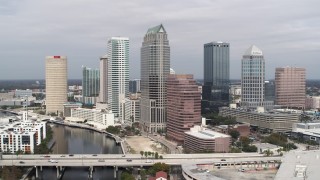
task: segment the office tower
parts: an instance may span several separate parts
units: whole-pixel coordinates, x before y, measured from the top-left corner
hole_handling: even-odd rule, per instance
[[[304,109],[305,107],[306,95],[306,82],[305,78],[306,74],[304,68],[292,67],[285,67],[281,68],[276,68],[275,75],[276,100],[276,104],[292,108]]]
[[[99,94],[100,88],[100,73],[98,69],[93,69],[82,66],[82,72],[83,76],[82,81],[82,89],[83,103],[86,104],[92,104],[90,105],[96,104],[97,98]]]
[[[140,79],[135,79],[130,81],[129,82],[129,92],[131,93],[135,93],[140,92]]]
[[[120,104],[125,102],[125,98],[129,95],[129,38],[125,37],[112,37],[108,42],[108,94],[108,98],[107,96],[109,108],[114,113],[117,118],[125,115],[121,114],[123,105]]]
[[[262,52],[259,48],[253,45],[248,49],[247,49],[242,59],[241,72],[241,106],[251,109],[252,108],[257,108],[258,106],[263,107],[270,110],[273,106],[273,101],[265,101],[265,62],[264,57]]]
[[[273,81],[265,81],[265,100],[268,101],[273,101],[274,103],[275,99],[275,82]]]
[[[141,49],[141,118],[141,123],[143,126],[145,131],[151,132],[151,133],[160,131],[166,129],[166,85],[167,77],[170,71],[170,49],[169,42],[167,38],[167,34],[162,24],[161,25],[148,29],[147,33],[145,34]]]
[[[198,90],[198,86],[193,78],[193,75],[187,74],[180,74],[182,75],[174,74],[169,74],[167,81],[167,137],[183,145],[184,139],[184,132],[188,131],[195,125],[200,125],[201,121],[201,94]]]
[[[212,42],[210,43],[204,44],[204,82],[202,98],[202,106],[203,104],[202,112],[204,113],[213,111],[217,112],[219,107],[224,106],[228,106],[229,102],[229,87],[230,77],[229,73],[230,69],[229,62],[229,43],[221,42]]]
[[[46,59],[46,113],[55,113],[58,115],[63,112],[63,104],[67,102],[67,57],[65,56],[47,56]]]
[[[108,89],[107,91],[108,79],[108,56],[106,55],[101,57],[100,58],[100,85],[99,100],[100,102],[107,103],[107,99],[108,95],[107,96]]]

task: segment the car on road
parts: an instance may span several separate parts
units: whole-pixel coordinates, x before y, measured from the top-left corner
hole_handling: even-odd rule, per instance
[[[245,169],[238,169],[239,172],[245,172]]]
[[[122,157],[126,157],[126,155],[122,155]]]
[[[221,161],[226,161],[226,159],[221,159]]]
[[[23,161],[18,162],[21,164],[25,164],[25,162]]]
[[[49,162],[54,163],[58,163],[58,161],[53,159],[50,159]]]
[[[103,159],[98,159],[98,162],[105,162],[105,160]]]
[[[92,156],[97,156],[97,154],[93,154]]]
[[[61,155],[60,157],[65,157],[65,155]]]
[[[72,156],[70,157],[75,156],[73,154],[69,154],[69,156]]]
[[[128,162],[132,162],[132,159],[127,159]]]

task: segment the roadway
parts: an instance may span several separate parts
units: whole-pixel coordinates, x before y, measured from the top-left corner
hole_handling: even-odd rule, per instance
[[[115,155],[106,154],[92,155],[75,155],[71,156],[67,155],[55,155],[51,154],[46,157],[38,155],[3,155],[3,158],[0,162],[0,166],[65,166],[70,166],[74,167],[79,166],[119,166],[123,167],[130,166],[151,166],[155,163],[160,162],[165,163],[170,165],[193,164],[231,163],[254,162],[280,161],[281,157],[278,156],[274,157],[267,157],[254,153],[247,157],[248,153],[231,154],[226,153],[223,157],[222,154],[181,154],[177,156],[177,154],[173,155],[165,155],[163,159],[153,159],[141,158],[141,155],[134,154],[125,156],[117,154]],[[54,160],[54,162],[50,162],[50,159]]]

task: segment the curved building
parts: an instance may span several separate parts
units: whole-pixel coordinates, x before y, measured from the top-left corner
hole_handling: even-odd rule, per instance
[[[46,59],[46,113],[55,113],[58,115],[63,112],[64,109],[63,104],[67,102],[67,57],[65,56],[47,56]]]

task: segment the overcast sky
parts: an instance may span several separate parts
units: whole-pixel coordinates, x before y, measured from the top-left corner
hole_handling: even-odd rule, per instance
[[[320,0],[315,0],[178,0],[90,0],[0,0],[0,79],[45,79],[45,55],[66,55],[68,59],[68,69],[69,79],[81,78],[81,65],[98,69],[99,57],[107,53],[107,39],[113,36],[124,36],[130,38],[130,78],[140,78],[140,49],[143,38],[148,28],[162,23],[167,31],[171,50],[171,67],[178,73],[187,73],[194,74],[196,78],[203,78],[203,43],[215,41],[230,42],[230,74],[232,79],[240,79],[241,61],[242,55],[249,46],[254,44],[262,50],[265,56],[267,79],[274,79],[275,67],[292,66],[307,68],[307,79],[319,79],[320,71]]]

